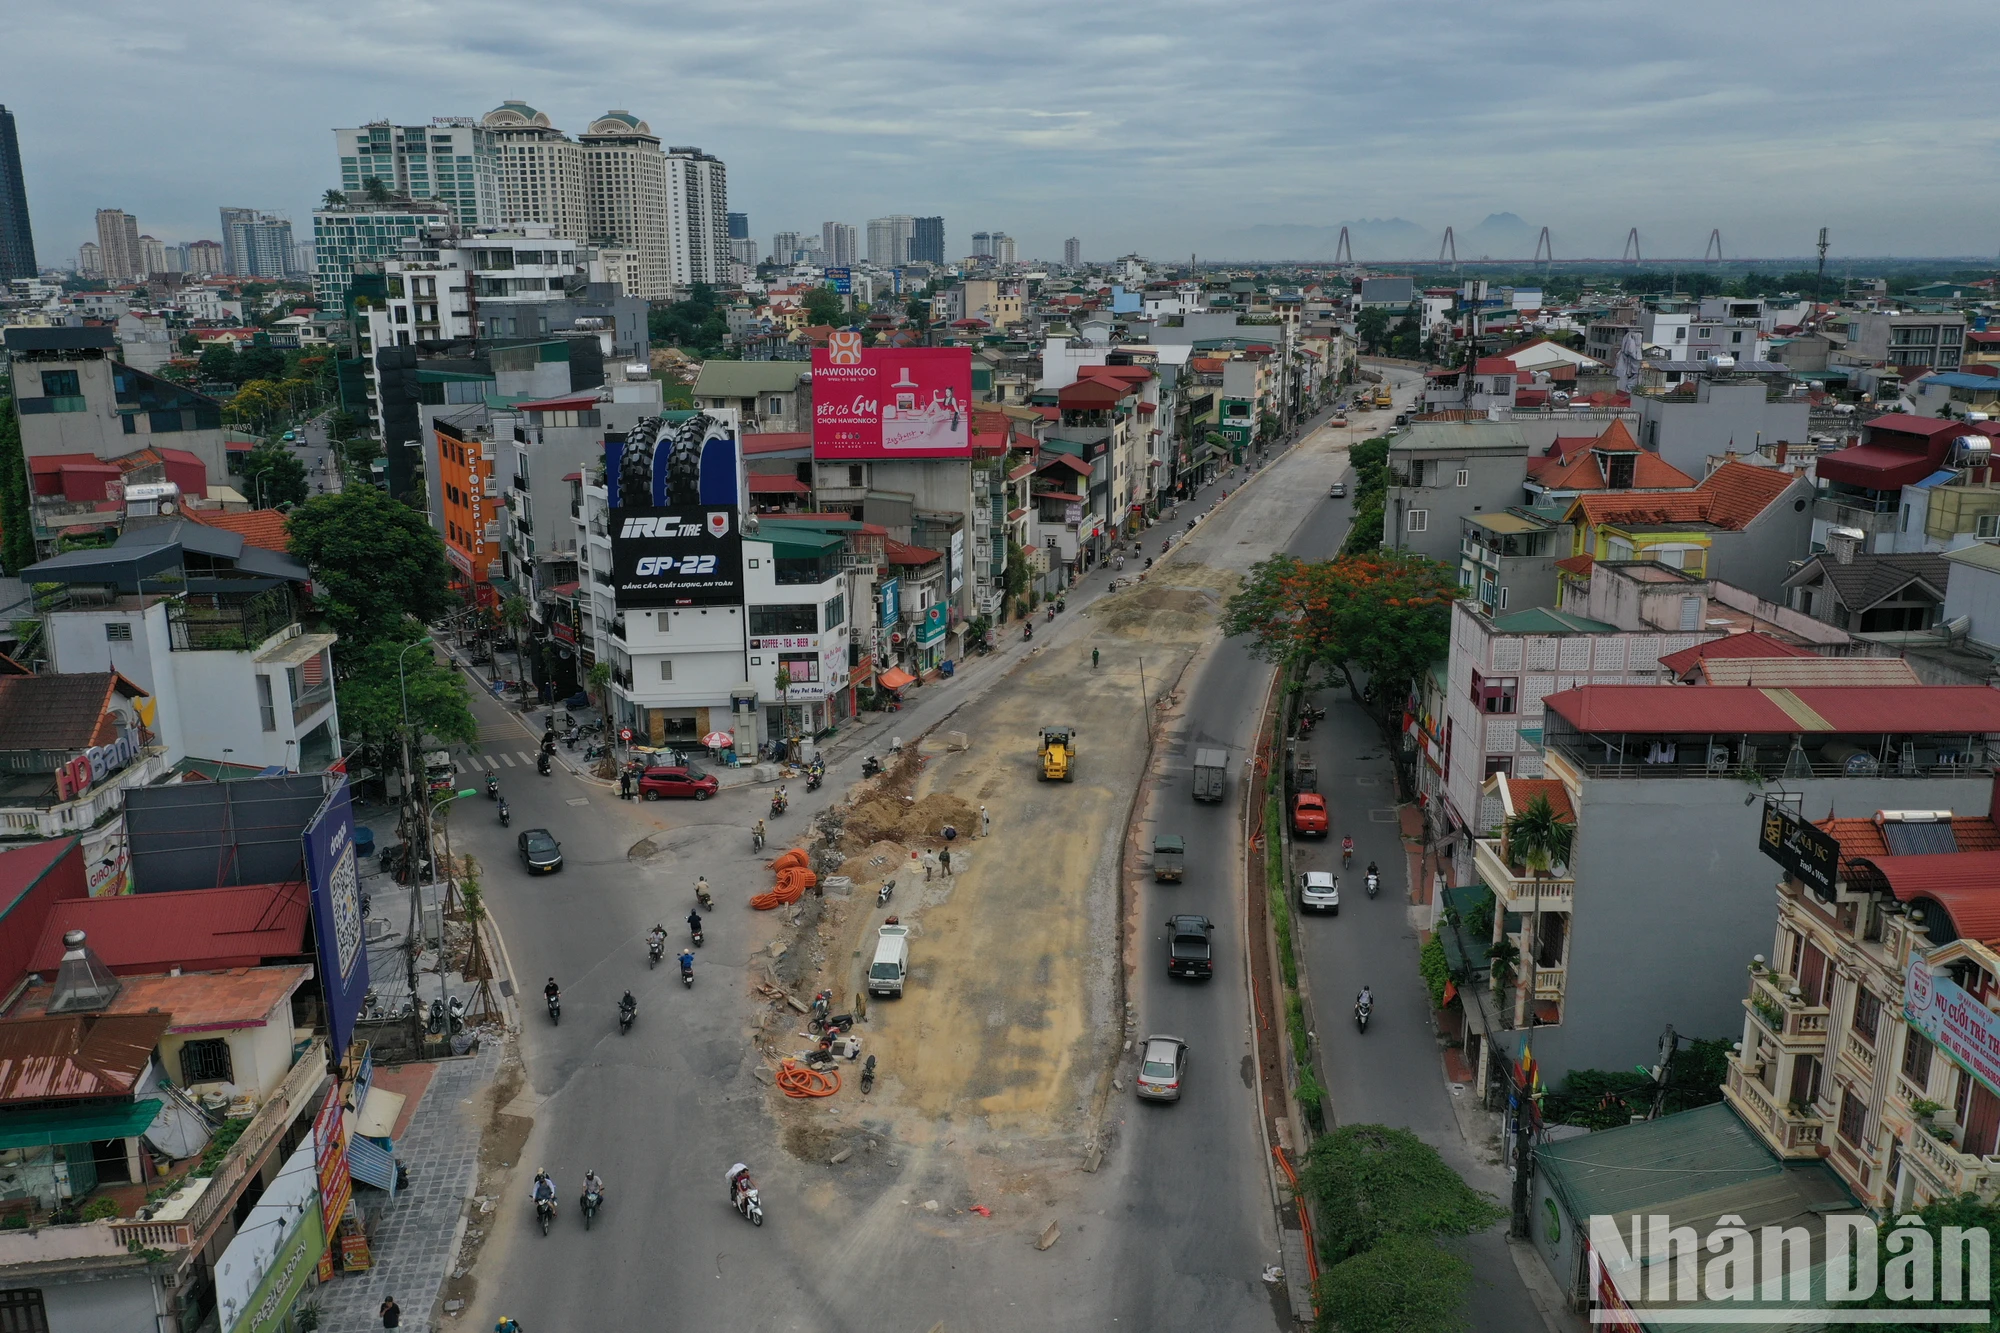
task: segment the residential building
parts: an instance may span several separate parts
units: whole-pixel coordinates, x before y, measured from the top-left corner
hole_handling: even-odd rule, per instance
[[[290,221],[280,215],[239,208],[222,208],[221,217],[224,270],[234,276],[281,279],[295,276],[293,231]]]
[[[663,299],[670,295],[672,278],[670,198],[667,187],[668,165],[649,126],[626,111],[613,109],[594,121],[579,138],[584,160],[587,236],[603,241],[612,241],[638,255],[639,286],[626,288],[625,295],[646,300]]]
[[[872,219],[867,223],[867,258],[869,263],[884,268],[896,268],[910,260],[910,244],[914,236],[915,218],[909,215],[892,215],[887,217]]]
[[[669,243],[673,256],[672,281],[681,284],[699,282],[715,285],[728,282],[727,170],[723,161],[692,146],[669,146],[667,150],[669,176],[670,218],[674,229]]]
[[[1640,334],[1641,309],[1635,302],[1627,305],[1616,306],[1589,320],[1586,326],[1585,354],[1602,365],[1613,365],[1617,360],[1629,336]]]
[[[1908,368],[1922,367],[1937,370],[1956,370],[1963,360],[1967,319],[1958,312],[1861,311],[1845,312],[1846,345],[1840,359],[1846,362]]]
[[[732,362],[712,359],[704,363],[691,392],[695,407],[710,411],[737,411],[746,431],[762,433],[807,432],[812,426],[811,370],[794,361]]]
[[[138,242],[137,222],[135,217],[118,209],[99,209],[95,215],[102,273],[114,285],[145,278]]]
[[[972,234],[969,255],[974,258],[989,258],[993,257],[992,233],[988,231],[977,231]]]
[[[1948,570],[1942,617],[1951,634],[1962,638],[1990,655],[2000,656],[2000,543],[1981,541],[1943,554]]]
[[[187,244],[184,271],[191,275],[218,275],[227,271],[223,249],[219,242],[207,240],[198,240]]]
[[[72,836],[82,841],[88,892],[96,895],[128,892],[124,813],[126,792],[165,780],[182,758],[144,720],[157,715],[145,689],[116,672],[28,675],[15,668],[0,677],[0,757],[4,757],[6,777],[0,781],[0,842],[14,843]]]
[[[770,258],[771,263],[782,266],[789,266],[797,259],[800,248],[801,234],[795,231],[780,231],[774,233]]]
[[[503,220],[499,154],[495,131],[465,116],[434,117],[428,125],[396,126],[385,120],[359,127],[334,130],[342,190],[353,200],[365,199],[368,180],[379,180],[391,193],[414,199],[435,199],[447,206],[463,228],[499,226]],[[225,210],[224,231],[227,236],[230,210]],[[230,273],[250,273],[246,268],[229,268]]]
[[[1940,624],[1953,565],[1943,555],[1929,552],[1863,553],[1852,535],[1835,529],[1828,551],[1813,554],[1784,581],[1792,607],[1827,623],[1863,636],[1880,636],[1887,642],[1897,642],[1903,634],[1927,632]]]
[[[850,224],[835,222],[826,222],[822,224],[821,235],[822,263],[837,267],[849,267],[857,263],[857,229]]]
[[[18,278],[37,278],[39,274],[32,233],[15,115],[0,103],[0,285]]]
[[[80,245],[78,255],[78,274],[83,277],[102,277],[104,273],[101,247],[95,242],[86,241]]]
[[[221,402],[116,361],[117,336],[111,328],[35,328],[19,326],[5,330],[5,346],[13,364],[14,405],[20,422],[22,448],[32,470],[38,458],[81,456],[80,462],[109,463],[151,446],[181,451],[199,461],[201,476],[189,493],[224,484],[235,470],[233,452],[250,448],[249,441],[233,447],[223,426]],[[98,478],[96,495],[81,493],[72,497],[88,506],[103,502],[105,473]]]
[[[282,551],[255,544],[238,532],[180,517],[144,524],[131,523],[112,546],[61,553],[23,571],[23,576],[62,590],[47,600],[43,638],[51,668],[62,673],[113,672],[150,697],[150,725],[169,755],[304,772],[325,771],[343,756],[332,666],[333,634],[307,632],[299,619],[310,571]],[[282,521],[269,524],[268,541],[283,542]]]
[[[505,227],[532,222],[549,224],[557,237],[582,241],[590,235],[585,149],[553,126],[547,114],[523,102],[509,100],[482,117],[479,127],[493,136],[497,178],[498,224]]]
[[[1533,508],[1516,506],[1500,511],[1470,515],[1463,520],[1457,579],[1471,606],[1491,614],[1528,608],[1554,606],[1557,593],[1557,562],[1569,554],[1569,541],[1561,526],[1562,509],[1552,506]]]
[[[748,239],[750,234],[747,214],[743,213],[729,212],[727,216],[728,239],[733,240]]]
[[[2000,533],[2000,490],[1992,483],[1990,463],[1995,426],[1989,422],[1959,423],[1946,419],[1896,413],[1876,417],[1863,424],[1860,444],[1818,457],[1816,468],[1821,491],[1814,505],[1813,544],[1827,549],[1834,528],[1859,533],[1861,551],[1942,551],[1967,539]]]
[[[1962,1195],[1988,1196],[2000,1180],[2000,1090],[1995,1090],[1989,1034],[1995,1030],[2000,934],[1991,924],[2000,841],[1993,798],[1955,787],[1953,800],[1927,782],[1890,806],[1817,821],[1804,830],[1796,807],[1773,809],[1766,817],[1777,830],[1759,842],[1783,870],[1776,892],[1777,923],[1751,961],[1738,1050],[1730,1057],[1725,1098],[1773,1152],[1785,1160],[1823,1160],[1867,1208],[1887,1217]],[[1800,829],[1814,860],[1784,851],[1783,835]]]
[[[1079,238],[1072,237],[1066,239],[1064,243],[1064,267],[1072,269],[1082,267],[1081,243]]]
[[[1001,267],[1012,266],[1018,262],[1017,247],[1015,239],[1005,233],[994,232],[991,239],[994,262]]]
[[[2000,414],[2000,376],[1986,373],[1992,366],[1981,366],[1978,373],[1959,371],[1941,371],[1922,376],[1909,385],[1906,392],[1919,414],[1966,419],[1971,413],[1984,413],[1989,418]]]
[[[1697,485],[1694,477],[1668,463],[1651,450],[1641,449],[1622,420],[1615,418],[1595,436],[1557,436],[1542,455],[1528,459],[1525,488],[1536,505],[1563,505],[1585,492],[1679,490]]]
[[[1392,549],[1410,551],[1445,564],[1457,564],[1464,520],[1476,514],[1503,511],[1522,502],[1529,444],[1520,427],[1510,422],[1418,422],[1392,439],[1388,463],[1392,475],[1385,506],[1383,544]]]
[[[1530,1043],[1544,1083],[1552,1085],[1577,1068],[1628,1068],[1655,1058],[1663,1023],[1683,1034],[1725,1036],[1742,1029],[1741,967],[1770,946],[1774,913],[1769,900],[1744,890],[1767,874],[1756,840],[1763,819],[1746,775],[1804,808],[1852,819],[1884,810],[1980,808],[1991,796],[1988,758],[2000,733],[2000,693],[1980,686],[1659,686],[1593,684],[1547,696],[1543,731],[1544,781],[1558,785],[1577,826],[1566,891],[1510,863],[1506,849],[1483,837],[1475,861],[1496,902],[1495,937],[1516,940],[1524,960],[1518,982],[1496,1008],[1503,1015],[1515,1010],[1513,990],[1533,997],[1530,1021],[1501,1040],[1509,1059]],[[1497,775],[1494,787],[1511,786],[1516,810],[1524,798],[1515,780]],[[1661,929],[1666,902],[1672,902],[1672,930]]]
[[[455,216],[449,206],[437,201],[374,203],[351,201],[345,204],[314,209],[315,301],[322,310],[342,309],[358,265],[378,263],[397,257],[405,240],[426,235],[434,229],[455,227]]]
[[[945,261],[945,245],[944,220],[940,215],[913,218],[908,258],[913,261],[942,265]]]
[[[1587,492],[1573,500],[1565,516],[1573,534],[1571,555],[1602,561],[1655,561],[1694,575],[1728,581],[1770,601],[1782,601],[1790,563],[1807,555],[1811,528],[1812,482],[1803,476],[1731,460],[1690,490],[1643,492]]]

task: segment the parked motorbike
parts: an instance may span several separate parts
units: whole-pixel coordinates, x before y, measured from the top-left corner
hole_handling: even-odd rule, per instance
[[[861,775],[865,778],[872,778],[878,776],[882,770],[882,765],[875,756],[871,755],[864,758]]]
[[[607,746],[602,743],[591,744],[584,752],[584,762],[594,762],[604,756],[607,752]]]
[[[836,1015],[824,1015],[816,1016],[809,1021],[809,1030],[814,1032],[837,1033],[844,1033],[852,1029],[854,1017],[850,1012]]]
[[[877,1057],[871,1054],[865,1061],[860,1083],[862,1092],[866,1094],[871,1093],[875,1081]]]
[[[896,881],[892,877],[882,881],[878,891],[877,905],[881,906],[886,904],[892,896]]]
[[[603,1201],[601,1192],[595,1189],[585,1191],[581,1201],[586,1223],[586,1230],[589,1230],[596,1214]]]
[[[458,996],[452,996],[446,1007],[450,1031],[455,1034],[463,1031],[465,1024],[463,1019],[468,1009],[465,1000]]]
[[[618,1011],[618,1021],[621,1034],[629,1030],[636,1016],[636,1002],[631,1000],[629,996],[619,1002]]]
[[[443,1033],[447,1022],[447,1017],[444,1002],[440,999],[434,999],[431,1003],[426,1028],[431,1035],[439,1035]]]

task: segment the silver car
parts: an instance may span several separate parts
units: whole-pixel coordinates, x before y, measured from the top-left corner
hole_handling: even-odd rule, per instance
[[[1338,879],[1328,871],[1307,871],[1299,876],[1299,905],[1302,911],[1324,911],[1337,915],[1339,907]]]
[[[1136,1096],[1145,1100],[1178,1101],[1181,1095],[1181,1086],[1187,1063],[1187,1044],[1176,1036],[1154,1034],[1146,1039],[1135,1087]]]

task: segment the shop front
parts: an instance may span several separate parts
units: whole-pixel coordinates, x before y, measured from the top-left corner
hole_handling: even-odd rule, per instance
[[[298,1333],[304,1326],[297,1313],[298,1297],[317,1281],[321,1258],[327,1248],[315,1142],[309,1137],[291,1154],[214,1266],[219,1324],[224,1333]]]

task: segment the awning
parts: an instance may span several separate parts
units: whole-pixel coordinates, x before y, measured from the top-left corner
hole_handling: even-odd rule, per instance
[[[902,689],[912,683],[915,678],[907,672],[897,668],[892,668],[878,676],[878,685],[884,688],[894,690]]]
[[[808,494],[811,490],[806,483],[793,476],[751,473],[748,477],[749,491],[753,494]]]
[[[157,1097],[133,1102],[54,1111],[26,1112],[0,1116],[0,1150],[73,1144],[136,1136],[144,1133],[157,1117],[162,1103]]]
[[[353,1132],[371,1138],[390,1138],[398,1117],[406,1101],[406,1096],[371,1085],[362,1108],[353,1125]]]
[[[1917,453],[1876,445],[1860,445],[1822,456],[1817,460],[1816,471],[1819,479],[1878,491],[1895,490],[1922,480],[1938,467],[1927,453]]]

